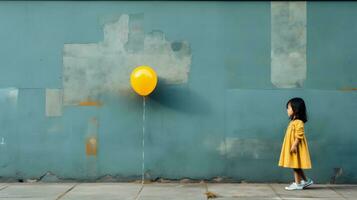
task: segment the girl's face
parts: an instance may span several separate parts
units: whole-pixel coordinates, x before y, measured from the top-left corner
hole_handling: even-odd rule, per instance
[[[291,107],[290,103],[288,104],[287,113],[290,118],[293,114],[293,111]]]

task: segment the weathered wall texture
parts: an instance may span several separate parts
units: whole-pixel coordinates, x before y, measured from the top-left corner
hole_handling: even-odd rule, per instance
[[[277,167],[281,144],[288,121],[284,104],[289,98],[297,96],[303,97],[307,104],[310,120],[306,125],[306,130],[313,166],[307,173],[318,182],[357,183],[357,150],[356,146],[357,138],[357,56],[357,3],[284,2],[32,2],[0,2],[0,178],[53,180],[61,179],[92,180],[111,177],[117,180],[132,180],[141,178],[142,162],[142,127],[145,126],[145,178],[154,179],[160,177],[171,179],[189,178],[198,179],[209,179],[220,176],[236,181],[260,182],[271,181],[291,181],[291,171]],[[146,120],[143,125],[143,100],[130,89],[129,74],[138,65],[151,65],[159,75],[158,87],[146,102]]]
[[[189,44],[186,42],[170,42],[166,40],[163,32],[159,31],[153,31],[145,35],[143,28],[144,14],[131,15],[123,14],[117,21],[110,23],[104,25],[104,41],[98,44],[94,43],[88,44],[65,44],[63,54],[63,75],[64,101],[65,105],[75,105],[86,99],[95,99],[99,95],[107,93],[111,94],[131,92],[129,79],[133,66],[146,65],[152,66],[160,78],[166,80],[167,83],[180,84],[186,83],[188,79],[188,75],[191,63],[191,56]]]

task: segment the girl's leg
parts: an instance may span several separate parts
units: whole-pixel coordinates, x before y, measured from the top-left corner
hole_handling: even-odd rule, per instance
[[[299,171],[299,174],[301,178],[305,181],[307,181],[307,179],[302,169],[297,170]]]
[[[301,182],[301,177],[299,171],[299,169],[294,169],[293,168],[294,172],[295,183],[300,184]]]

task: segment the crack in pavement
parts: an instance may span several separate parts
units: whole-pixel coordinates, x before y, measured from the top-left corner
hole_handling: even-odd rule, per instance
[[[280,195],[274,188],[271,184],[268,184],[268,185],[272,190],[279,200],[282,200],[283,199]]]
[[[80,184],[78,183],[76,184],[75,184],[70,188],[67,190],[62,194],[55,199],[58,200],[60,199],[67,194],[72,190],[78,185]]]
[[[141,187],[134,199],[137,200],[139,199],[140,194],[142,191],[144,187],[144,185],[142,182]]]

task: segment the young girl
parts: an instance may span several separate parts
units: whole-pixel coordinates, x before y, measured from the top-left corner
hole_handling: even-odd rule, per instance
[[[301,190],[313,184],[313,182],[310,178],[306,178],[303,169],[311,169],[311,162],[308,147],[307,141],[304,132],[304,125],[307,121],[306,107],[303,99],[299,98],[293,98],[288,101],[286,106],[288,115],[291,120],[287,128],[282,147],[279,162],[279,167],[292,168],[294,172],[295,182],[284,189],[289,190]]]

